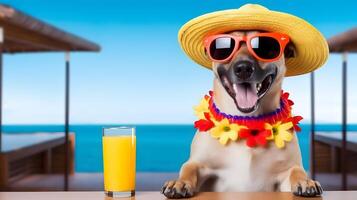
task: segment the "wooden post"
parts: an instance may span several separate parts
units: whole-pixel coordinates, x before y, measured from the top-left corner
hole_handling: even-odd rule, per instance
[[[66,52],[65,55],[65,161],[64,180],[64,190],[67,191],[68,191],[69,187],[69,161],[69,110],[70,90],[70,56],[69,52]]]
[[[310,144],[310,174],[312,179],[314,179],[316,178],[315,167],[315,127],[315,91],[314,76],[314,72],[311,72],[310,75],[310,94],[311,100],[310,98],[311,104],[311,125]]]
[[[2,108],[3,92],[3,62],[2,58],[3,46],[4,36],[3,29],[4,28],[0,27],[0,154],[2,151],[2,112],[3,106]],[[0,155],[0,167],[1,165],[0,174],[0,191],[1,191],[7,186],[8,174],[8,167],[7,156],[3,155]]]
[[[342,68],[342,138],[341,159],[341,163],[342,183],[342,190],[347,190],[347,181],[348,165],[348,161],[346,148],[347,130],[347,52],[342,53],[342,61],[343,59]]]
[[[2,104],[3,98],[3,62],[2,58],[3,48],[4,34],[3,29],[4,28],[0,27],[0,154],[2,150],[2,114],[3,108]]]

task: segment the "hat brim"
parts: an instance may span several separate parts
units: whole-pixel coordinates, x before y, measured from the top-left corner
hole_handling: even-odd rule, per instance
[[[328,46],[326,40],[320,32],[310,24],[304,20],[295,16],[285,13],[275,11],[265,10],[258,12],[240,12],[235,8],[230,10],[218,11],[200,16],[191,20],[181,27],[178,36],[179,43],[186,54],[197,63],[210,69],[212,68],[212,63],[206,54],[204,49],[203,42],[204,38],[209,35],[231,32],[237,30],[257,30],[283,33],[289,36],[296,49],[296,55],[292,58],[288,58],[286,61],[287,70],[285,76],[291,76],[303,74],[316,70],[326,62],[329,54]]]

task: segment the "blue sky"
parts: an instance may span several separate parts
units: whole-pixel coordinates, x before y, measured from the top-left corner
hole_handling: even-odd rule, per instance
[[[177,42],[177,30],[189,19],[211,11],[239,7],[245,3],[260,3],[268,8],[291,13],[306,19],[320,30],[327,38],[357,25],[356,3],[352,1],[322,1],[282,0],[266,1],[212,0],[149,1],[103,0],[63,0],[59,1],[29,0],[4,0],[3,2],[65,30],[87,38],[100,44],[103,50],[99,53],[72,53],[71,106],[71,123],[191,123],[195,118],[192,113],[192,106],[198,103],[199,99],[212,87],[212,73],[189,60],[180,49]],[[63,123],[64,77],[64,53],[54,53],[38,54],[27,54],[8,55],[4,57],[5,72],[4,83],[4,122],[8,124],[30,124]],[[333,55],[327,64],[316,72],[316,79],[317,122],[340,122],[341,67],[339,55]],[[294,112],[304,116],[307,123],[309,119],[309,75],[285,79],[284,89],[290,92],[296,104]],[[357,73],[357,56],[349,55],[349,122],[357,122],[357,102],[356,88],[357,84],[352,82],[353,75]]]

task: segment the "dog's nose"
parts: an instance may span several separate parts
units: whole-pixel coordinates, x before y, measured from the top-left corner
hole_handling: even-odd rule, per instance
[[[250,78],[252,75],[254,71],[254,64],[252,62],[248,61],[238,61],[234,66],[234,72],[238,78],[242,80],[246,80]]]

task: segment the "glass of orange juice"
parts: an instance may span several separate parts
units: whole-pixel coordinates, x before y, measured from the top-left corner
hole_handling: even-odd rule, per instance
[[[110,197],[129,197],[135,195],[135,182],[136,160],[136,144],[135,127],[127,126],[123,127],[104,128],[102,140],[103,144],[103,156],[104,178],[104,184],[105,194]]]

